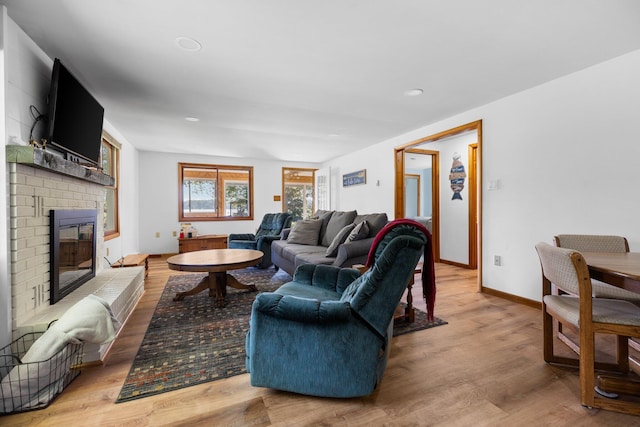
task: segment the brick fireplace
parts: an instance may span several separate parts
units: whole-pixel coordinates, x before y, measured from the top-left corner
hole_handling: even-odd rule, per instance
[[[114,269],[104,267],[104,242],[102,221],[97,221],[96,257],[97,265],[95,277],[55,304],[50,305],[49,286],[49,210],[54,209],[96,209],[100,214],[104,206],[104,184],[99,182],[104,176],[93,179],[82,167],[75,165],[68,165],[61,159],[43,161],[43,155],[30,147],[7,147],[8,168],[10,175],[10,238],[11,272],[12,326],[14,340],[25,333],[45,330],[50,321],[57,319],[72,305],[89,294],[99,295],[109,303],[118,320],[124,322],[135,306],[144,289],[144,271],[142,267]],[[100,360],[108,349],[95,345],[85,345],[84,363]],[[80,177],[70,176],[69,171],[80,167]],[[17,150],[21,153],[17,156],[11,154]],[[22,152],[27,152],[26,159]]]

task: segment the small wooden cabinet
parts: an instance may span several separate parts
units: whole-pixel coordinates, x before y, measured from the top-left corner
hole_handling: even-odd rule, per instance
[[[191,238],[179,238],[179,253],[191,252],[196,251],[212,249],[226,249],[228,242],[228,235],[204,235]]]

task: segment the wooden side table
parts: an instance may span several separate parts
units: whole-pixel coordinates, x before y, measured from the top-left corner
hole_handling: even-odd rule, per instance
[[[128,255],[110,265],[112,268],[131,267],[144,265],[145,269],[145,279],[148,275],[149,269],[148,262],[149,254],[131,254],[133,255]]]
[[[228,244],[228,235],[204,235],[190,238],[187,237],[178,239],[179,243],[179,253],[183,253],[203,250],[218,249],[226,249]]]

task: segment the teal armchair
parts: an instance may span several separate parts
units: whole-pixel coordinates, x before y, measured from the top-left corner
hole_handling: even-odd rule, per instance
[[[379,233],[372,248],[370,268],[360,276],[359,270],[326,265],[304,264],[296,269],[293,280],[272,293],[259,294],[253,304],[249,332],[246,339],[246,365],[253,386],[266,387],[309,395],[343,398],[368,395],[373,392],[380,382],[386,367],[393,325],[393,315],[420,258],[423,254],[430,238],[428,231],[421,225],[410,220],[398,220],[390,223]],[[430,292],[435,292],[435,285],[430,282]],[[432,262],[425,267],[432,274]]]
[[[271,254],[271,244],[274,240],[278,240],[283,229],[291,227],[292,217],[290,213],[284,213],[271,213],[265,214],[261,223],[256,233],[234,234],[229,234],[228,245],[229,248],[242,249],[250,249],[262,251],[264,254],[261,262],[255,267],[262,268],[266,268],[272,265]]]

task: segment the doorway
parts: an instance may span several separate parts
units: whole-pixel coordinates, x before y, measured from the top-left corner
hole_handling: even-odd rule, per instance
[[[413,141],[403,146],[395,148],[395,218],[414,217],[425,224],[432,232],[434,255],[436,261],[478,271],[478,289],[480,289],[481,267],[481,169],[482,121],[476,121]],[[420,197],[423,208],[418,215],[411,207],[416,193],[407,184],[407,178],[417,174],[431,185],[423,183]]]
[[[314,210],[314,183],[315,169],[299,168],[292,168],[282,167],[282,192],[283,196],[282,205],[282,211],[292,214],[293,222],[311,217]]]

